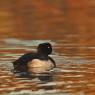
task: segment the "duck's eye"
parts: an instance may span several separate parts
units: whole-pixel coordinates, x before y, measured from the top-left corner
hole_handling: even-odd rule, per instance
[[[48,46],[47,48],[49,49],[51,47]]]

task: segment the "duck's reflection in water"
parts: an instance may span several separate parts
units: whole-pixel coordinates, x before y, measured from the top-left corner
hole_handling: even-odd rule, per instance
[[[17,78],[21,78],[22,80],[26,78],[27,78],[27,79],[32,81],[32,83],[35,82],[37,84],[41,84],[39,85],[43,84],[46,84],[50,82],[53,82],[54,78],[53,79],[53,74],[49,72],[41,73],[37,74],[33,74],[28,72],[17,72],[15,71],[14,73]],[[46,86],[42,87],[44,86],[39,86],[38,89],[51,90],[55,89],[54,88],[54,86],[52,85],[48,86]],[[35,80],[37,81],[34,81]]]
[[[40,81],[45,82],[53,81],[53,74],[50,72],[36,73],[37,74],[33,73],[25,72],[20,72],[12,70],[12,72],[17,76],[15,77],[22,78],[27,78],[33,80],[31,79],[38,78]]]

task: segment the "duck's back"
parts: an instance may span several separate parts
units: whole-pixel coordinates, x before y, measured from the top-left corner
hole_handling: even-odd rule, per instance
[[[27,63],[32,60],[36,58],[37,56],[37,54],[35,53],[28,53],[23,55],[15,61],[13,63],[14,69],[18,71],[27,71],[28,67],[27,68]]]

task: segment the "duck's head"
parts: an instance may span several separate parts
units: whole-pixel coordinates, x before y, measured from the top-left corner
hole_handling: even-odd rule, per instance
[[[48,55],[52,53],[52,48],[51,44],[47,42],[48,43],[43,43],[39,44],[38,49],[38,53],[42,53],[43,54]]]

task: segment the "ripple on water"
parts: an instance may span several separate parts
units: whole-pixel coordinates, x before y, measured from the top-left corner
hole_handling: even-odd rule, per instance
[[[6,39],[4,40],[5,44],[3,44],[0,47],[1,54],[0,55],[0,94],[3,95],[94,95],[95,93],[95,63],[94,65],[95,60],[89,61],[91,60],[86,60],[85,58],[81,57],[74,57],[66,56],[66,55],[62,53],[62,54],[58,52],[54,52],[53,55],[51,55],[55,60],[57,63],[57,68],[54,68],[56,69],[50,71],[50,72],[52,76],[52,80],[48,81],[42,81],[36,77],[37,78],[26,78],[24,77],[22,78],[18,76],[12,72],[11,71],[13,68],[13,66],[11,62],[16,59],[20,56],[26,52],[28,52],[35,49],[39,43],[44,42],[43,40],[38,40],[36,41],[32,40],[28,40],[10,39]],[[55,49],[60,47],[57,47],[58,44],[55,42],[50,40],[45,40],[52,43],[54,47],[53,48]],[[43,74],[42,77],[44,76]],[[62,47],[61,48],[62,50]]]

